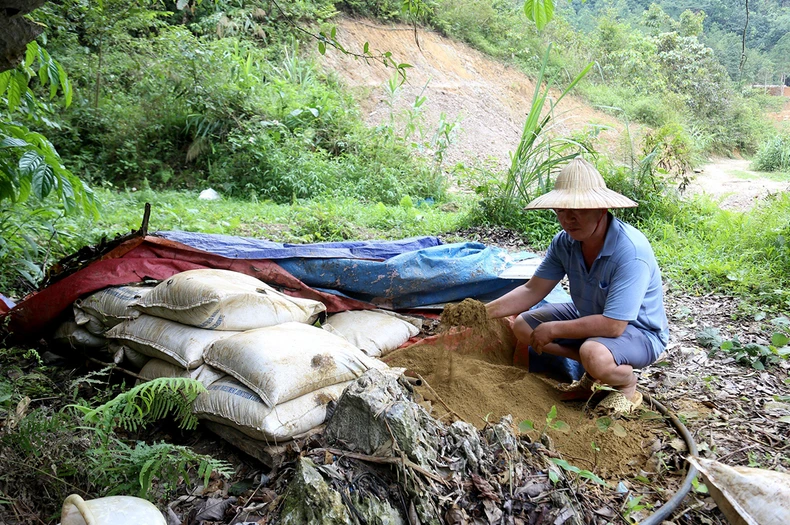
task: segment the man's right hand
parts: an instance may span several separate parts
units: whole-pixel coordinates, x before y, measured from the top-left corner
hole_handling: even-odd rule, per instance
[[[499,298],[487,304],[486,309],[489,318],[498,318],[521,313],[528,310],[547,296],[559,281],[551,281],[537,277],[533,277],[522,286],[518,287]]]

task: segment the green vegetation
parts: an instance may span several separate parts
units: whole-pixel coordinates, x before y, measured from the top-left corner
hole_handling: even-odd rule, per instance
[[[758,151],[754,159],[754,168],[761,171],[774,172],[785,172],[790,171],[790,135],[786,133],[776,136],[762,145]]]
[[[778,364],[781,360],[790,359],[790,320],[785,316],[779,316],[770,320],[767,329],[771,335],[768,341],[749,343],[743,344],[737,336],[730,340],[723,340],[718,330],[711,328],[705,328],[698,333],[696,337],[699,344],[710,349],[711,354],[719,351],[733,357],[737,362],[751,367],[758,370],[763,370],[767,367]],[[755,320],[762,320],[766,317],[764,313],[760,313],[755,316]]]
[[[786,304],[787,202],[781,196],[753,214],[731,214],[704,202],[680,201],[673,189],[706,151],[754,150],[765,139],[755,162],[764,169],[783,169],[784,135],[773,135],[760,115],[769,97],[739,91],[706,45],[710,20],[698,12],[634,5],[623,19],[597,2],[562,7],[541,31],[527,21],[522,4],[508,0],[496,2],[408,2],[405,12],[399,2],[352,2],[308,1],[275,5],[203,3],[190,10],[170,12],[156,2],[140,0],[133,4],[111,1],[94,10],[80,3],[48,4],[37,14],[48,27],[48,52],[33,43],[28,60],[7,78],[29,78],[26,100],[38,101],[59,92],[72,102],[66,109],[7,96],[6,126],[15,125],[10,109],[48,137],[68,169],[95,188],[104,212],[102,218],[74,216],[75,200],[47,201],[47,174],[57,174],[55,157],[34,166],[12,148],[0,149],[18,157],[4,168],[9,180],[38,181],[26,202],[28,184],[21,181],[0,205],[1,289],[18,296],[33,288],[53,261],[87,243],[138,227],[143,201],[154,205],[151,227],[261,236],[299,242],[441,233],[473,224],[500,224],[525,231],[536,248],[544,248],[557,228],[550,213],[522,211],[521,202],[550,187],[549,166],[581,150],[595,160],[611,187],[641,203],[638,209],[621,211],[620,216],[645,230],[654,242],[666,277],[675,287],[743,294],[778,308]],[[324,34],[323,47],[336,39],[330,23],[339,11],[428,24],[540,76],[555,79],[561,90],[575,89],[626,121],[630,163],[624,166],[595,152],[595,136],[549,137],[552,110],[538,119],[547,91],[537,91],[509,175],[477,167],[444,165],[444,152],[453,139],[455,124],[444,119],[436,130],[425,129],[421,111],[426,97],[418,97],[411,108],[373,129],[364,124],[356,104],[335,76],[326,72],[303,50],[318,45],[304,33]],[[197,201],[195,191],[211,185],[226,196],[220,203]],[[395,71],[386,91],[395,98],[403,80]],[[577,31],[582,13],[595,23]],[[461,187],[462,193],[447,194],[451,183]],[[359,54],[372,56],[367,45]]]
[[[76,493],[98,497],[117,494],[133,494],[151,499],[168,501],[182,484],[195,487],[200,482],[206,483],[212,472],[227,477],[233,469],[225,463],[195,452],[187,447],[165,442],[145,443],[142,425],[166,418],[172,410],[188,424],[193,416],[188,411],[197,389],[193,380],[167,378],[144,384],[116,396],[126,386],[113,380],[109,368],[78,377],[69,377],[60,369],[44,367],[35,351],[11,348],[0,350],[0,358],[13,381],[4,375],[0,380],[0,410],[5,426],[0,438],[4,453],[0,461],[0,484],[12,492],[0,492],[0,502],[14,502],[19,486],[37,490],[36,509],[16,509],[42,516],[55,515],[67,494]],[[70,399],[78,400],[79,411],[59,404]],[[43,405],[36,400],[49,399],[57,402]],[[127,430],[116,432],[116,426]]]
[[[705,14],[677,8],[677,1],[649,7],[642,1],[568,3],[551,15],[534,10],[546,2],[529,2],[535,24],[527,23],[523,2],[468,0],[401,1],[345,0],[201,2],[178,11],[171,2],[106,0],[98,5],[69,0],[45,4],[36,17],[47,26],[47,49],[35,42],[20,68],[0,73],[0,292],[19,298],[36,287],[54,261],[83,246],[139,227],[144,203],[152,203],[150,227],[258,237],[285,242],[312,242],[450,234],[471,225],[503,225],[525,233],[536,250],[545,248],[559,227],[550,211],[523,211],[524,201],[551,188],[551,168],[581,152],[597,165],[610,187],[639,202],[639,208],[617,211],[618,216],[640,228],[651,239],[668,287],[689,292],[738,295],[751,311],[775,313],[790,309],[790,196],[781,193],[749,213],[727,212],[704,198],[680,198],[677,188],[688,183],[688,171],[709,153],[753,152],[759,170],[788,172],[787,132],[778,132],[762,115],[777,100],[745,88],[747,80],[782,64],[790,41],[774,32],[750,30],[746,70],[733,63],[737,17],[728,20],[717,9],[738,13],[716,0],[705,3]],[[443,118],[435,129],[427,129],[422,117],[426,97],[420,95],[406,112],[391,112],[376,129],[365,125],[359,107],[336,75],[326,72],[308,48],[339,45],[331,26],[339,11],[427,25],[540,78],[551,78],[563,96],[571,90],[625,122],[626,164],[596,151],[595,131],[566,138],[552,134],[554,103],[539,81],[510,169],[504,174],[488,168],[444,163],[457,123]],[[112,408],[137,407],[128,398],[152,402],[156,417],[175,400],[142,390],[128,390],[103,372],[55,381],[34,350],[4,347],[1,351],[0,410],[5,421],[1,480],[6,486],[25,485],[46,494],[41,506],[54,514],[63,497],[78,487],[94,496],[126,491],[161,499],[183,478],[194,482],[227,467],[180,445],[144,442],[138,425],[152,422]],[[754,345],[721,341],[717,348],[754,367],[771,365],[787,355],[787,327],[776,326],[771,341]],[[787,8],[761,3],[757,26],[773,19],[780,29],[790,18]],[[409,68],[384,54],[394,72],[386,93],[394,99]],[[541,432],[569,430],[552,409]],[[199,200],[198,191],[209,186],[221,191],[221,201]],[[84,408],[80,412],[39,402],[52,397]],[[598,482],[591,473],[557,461],[566,472]],[[620,426],[601,419],[599,430],[620,433]],[[627,501],[628,513],[642,508],[637,496]],[[178,396],[197,393],[187,384],[179,384]],[[375,59],[367,47],[352,52]],[[13,497],[0,492],[0,506]],[[536,429],[525,420],[522,431]],[[748,69],[761,60],[762,70]]]

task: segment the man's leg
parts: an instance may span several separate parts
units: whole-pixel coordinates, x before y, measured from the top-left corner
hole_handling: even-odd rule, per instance
[[[617,364],[611,351],[601,343],[593,340],[587,340],[582,345],[579,351],[582,363],[588,374],[602,383],[610,386],[620,391],[629,401],[635,401],[637,379],[630,364]]]

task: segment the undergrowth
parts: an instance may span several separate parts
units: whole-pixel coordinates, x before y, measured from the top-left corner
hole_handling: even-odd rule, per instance
[[[3,452],[0,456],[0,521],[12,517],[19,523],[56,517],[66,496],[73,493],[89,498],[120,494],[133,494],[155,502],[168,501],[179,491],[199,483],[207,483],[211,474],[227,476],[233,472],[227,463],[196,452],[186,446],[150,440],[145,426],[174,412],[184,428],[194,428],[195,421],[189,409],[193,398],[203,386],[192,380],[167,378],[144,384],[125,392],[125,385],[112,380],[107,369],[94,371],[72,379],[69,370],[44,366],[35,350],[13,347],[0,350],[0,422],[0,442]],[[70,401],[78,401],[76,410],[64,405]],[[29,501],[36,501],[36,508],[27,508]]]

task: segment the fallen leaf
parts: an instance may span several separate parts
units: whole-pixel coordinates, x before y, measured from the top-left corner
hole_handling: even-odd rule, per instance
[[[476,474],[472,474],[471,478],[475,486],[481,494],[481,498],[488,499],[498,502],[500,501],[499,495],[495,493],[494,489],[488,481],[484,479],[480,476]]]
[[[680,438],[674,438],[669,443],[672,448],[677,451],[680,452],[687,450],[687,446],[685,442]]]

